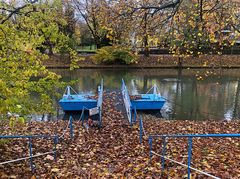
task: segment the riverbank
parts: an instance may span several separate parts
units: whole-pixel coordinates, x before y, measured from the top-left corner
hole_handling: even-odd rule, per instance
[[[122,65],[118,64],[112,65],[96,64],[92,61],[91,56],[92,55],[81,55],[83,56],[79,56],[79,63],[78,61],[79,68],[179,68],[178,64],[179,60],[178,57],[175,57],[171,55],[150,55],[150,57],[144,57],[143,55],[139,55],[137,63],[129,65]],[[213,69],[222,68],[240,68],[240,55],[203,55],[198,58],[196,57],[189,57],[182,60],[182,67],[185,68],[215,68]],[[51,57],[50,58],[50,59],[44,62],[44,65],[48,67],[49,68],[68,68],[70,67],[70,63],[69,59],[65,56],[56,55]]]
[[[119,100],[120,93],[114,92],[104,94],[103,109],[103,125],[102,129],[94,128],[87,130],[79,123],[76,120],[73,125],[74,131],[74,137],[71,141],[68,129],[65,135],[59,140],[56,163],[51,155],[34,158],[35,171],[34,175],[38,178],[119,178],[123,177],[132,178],[184,178],[187,172],[186,168],[166,161],[166,171],[161,172],[161,162],[159,157],[154,156],[150,162],[149,157],[148,134],[185,134],[189,133],[193,134],[200,133],[240,133],[240,121],[223,121],[217,122],[208,120],[204,122],[196,121],[168,121],[161,119],[157,119],[150,115],[143,116],[143,120],[146,136],[144,136],[143,144],[139,144],[139,126],[137,122],[132,128],[128,122],[118,105],[122,106],[122,99]],[[240,139],[235,138],[222,138],[216,139],[211,138],[207,139],[193,139],[193,145],[192,166],[212,174],[221,178],[240,178],[239,164],[240,155]],[[69,121],[63,121],[62,120],[49,122],[32,122],[25,125],[15,126],[13,130],[2,122],[0,126],[1,135],[12,135],[17,134],[21,135],[40,134],[50,135],[57,134],[61,136]],[[0,162],[30,155],[29,154],[28,145],[28,140],[9,140],[1,143],[0,148]],[[29,167],[29,161],[21,161],[21,162],[4,165],[0,165],[0,174],[1,178],[30,178],[32,174]],[[182,139],[174,140],[168,139],[167,156],[178,161],[186,164],[187,158],[187,140]],[[46,152],[52,150],[53,142],[42,139],[36,139],[32,141],[34,154]],[[161,146],[158,140],[153,142],[153,151],[160,152]],[[192,177],[204,178],[205,177],[192,171]]]

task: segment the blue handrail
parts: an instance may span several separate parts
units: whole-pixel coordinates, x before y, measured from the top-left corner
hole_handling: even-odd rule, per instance
[[[128,90],[123,79],[122,80],[122,86],[121,91],[122,89],[122,94],[124,102],[125,107],[127,114],[127,116],[131,126],[132,126],[133,122],[132,115],[132,106],[128,92]],[[136,117],[136,113],[134,119],[134,121]]]
[[[140,130],[139,133],[139,139],[141,144],[142,144],[143,136],[143,127],[142,116],[140,116],[139,125]]]
[[[210,176],[214,178],[218,178],[206,173],[199,170],[195,169],[191,167],[192,151],[192,139],[195,138],[206,138],[213,137],[211,138],[228,137],[240,137],[240,134],[236,133],[232,133],[234,134],[179,134],[161,135],[149,135],[148,140],[150,151],[149,156],[150,154],[150,160],[152,157],[152,153],[156,154],[156,153],[152,151],[152,147],[153,139],[156,138],[162,138],[163,141],[162,148],[163,146],[162,155],[157,154],[160,156],[161,156],[162,164],[162,170],[164,170],[165,157],[166,151],[166,147],[167,143],[166,139],[169,138],[188,138],[188,161],[187,165],[183,164],[182,165],[187,167],[188,171],[188,179],[190,179],[191,169],[202,173],[203,174]],[[140,142],[142,141],[141,130],[142,122],[140,125]],[[175,160],[176,163],[181,164],[180,162],[176,162]]]
[[[48,135],[12,135],[14,136],[8,135],[2,135],[4,136],[0,136],[0,139],[20,139],[20,138],[24,139],[28,139],[29,143],[29,150],[30,158],[29,156],[30,162],[30,167],[32,172],[34,171],[33,158],[34,157],[32,151],[32,139],[36,138],[53,139],[54,143],[54,147],[53,151],[55,162],[56,160],[56,150],[57,152],[56,146],[58,142],[58,135],[52,135],[54,136]],[[2,162],[5,163],[9,163],[13,161],[8,161],[6,162]],[[15,161],[20,161],[18,160],[12,160]]]
[[[58,135],[50,136],[52,135],[17,135],[13,136],[9,135],[3,135],[5,136],[0,136],[0,140],[2,138],[3,139],[10,138],[8,139],[19,138],[53,138]]]
[[[103,96],[103,78],[101,81],[101,86],[99,87],[100,89],[99,88],[98,99],[97,105],[99,112],[99,125],[101,128],[102,124],[102,110]]]
[[[93,109],[96,109],[97,107],[98,113],[98,126],[101,127],[102,125],[102,111],[103,95],[103,80],[102,78],[101,83],[98,87],[98,96],[96,108],[95,106]],[[84,113],[86,111],[92,110],[85,107],[83,107],[79,120],[80,121],[82,121],[82,126],[84,123],[84,121],[86,117]]]
[[[164,137],[174,138],[189,137],[240,137],[240,134],[236,133],[237,134],[232,133],[234,134],[178,134],[162,135],[150,135],[149,137],[155,138]]]
[[[103,78],[101,81],[101,85],[99,87],[98,95],[98,99],[97,106],[100,107],[102,106],[103,96]]]
[[[3,162],[0,162],[0,165],[2,165],[19,161],[30,159],[30,167],[33,173],[34,169],[33,158],[49,154],[53,154],[54,156],[55,161],[56,161],[57,153],[57,146],[59,139],[63,137],[64,136],[67,129],[70,128],[70,138],[73,139],[74,135],[73,122],[73,118],[74,117],[70,116],[68,124],[66,128],[61,136],[57,135],[0,135],[0,139],[20,139],[20,138],[24,139],[28,139],[29,153],[29,157],[25,157],[12,160]],[[32,148],[32,139],[36,139],[35,138],[51,139],[52,140],[53,138],[54,145],[53,150],[49,152],[47,152],[40,154],[33,155]]]

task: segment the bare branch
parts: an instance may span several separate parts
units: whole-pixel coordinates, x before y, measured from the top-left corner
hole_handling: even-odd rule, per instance
[[[0,22],[0,24],[3,24],[8,20],[15,14],[19,14],[21,10],[27,7],[32,4],[36,3],[38,0],[28,0],[28,3],[22,6],[15,8],[14,7],[11,11],[11,9],[7,9],[3,7],[0,8],[0,10],[6,11],[9,12],[8,16]]]

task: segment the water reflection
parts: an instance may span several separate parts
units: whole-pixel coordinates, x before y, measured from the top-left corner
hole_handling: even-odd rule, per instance
[[[199,81],[196,76],[196,73],[205,75],[205,71],[193,70],[184,70],[180,72],[178,70],[160,69],[150,69],[144,70],[128,69],[79,69],[74,71],[70,71],[66,69],[55,69],[54,71],[62,75],[64,81],[79,80],[74,87],[77,90],[85,93],[95,93],[102,78],[104,79],[104,88],[111,90],[119,90],[120,88],[122,77],[125,81],[131,94],[146,93],[149,88],[155,83],[158,85],[162,96],[168,99],[162,111],[163,118],[174,119],[210,120],[208,119],[220,120],[224,119],[228,120],[240,118],[239,106],[240,80],[240,74],[239,70],[224,70],[213,75],[207,75],[204,79]]]

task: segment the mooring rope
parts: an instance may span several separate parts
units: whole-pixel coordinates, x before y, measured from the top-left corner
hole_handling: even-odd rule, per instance
[[[54,151],[47,152],[40,154],[33,155],[28,157],[24,157],[16,159],[3,162],[0,163],[0,165],[9,164],[7,163],[12,163],[20,161],[25,160],[32,158],[33,158],[45,155],[54,153],[58,150],[54,150]],[[59,139],[63,138],[63,137],[66,133],[66,132],[69,127],[70,123],[70,119],[69,117],[68,123],[66,127],[63,131],[62,135],[58,137],[60,138]]]
[[[79,94],[70,86],[69,86],[72,91],[77,95]]]
[[[63,136],[64,136],[66,132],[69,127],[70,123],[70,118],[67,125],[68,126],[64,129],[63,134],[58,138],[63,138]]]
[[[7,163],[12,163],[20,161],[25,160],[32,158],[33,158],[45,155],[54,153],[57,151],[55,150],[56,151],[45,152],[45,153],[33,155],[28,157],[24,157],[16,159],[3,162],[0,163],[0,165],[9,164]],[[59,138],[59,139],[63,138],[63,137],[66,133],[66,132],[69,127],[70,123],[70,119],[69,117],[68,123],[62,134]]]
[[[79,118],[77,123],[79,123],[80,122],[85,111],[85,109],[88,109],[84,107],[83,107],[80,117],[81,118]]]
[[[145,93],[147,94],[155,87],[153,86]]]
[[[2,165],[16,162],[29,159],[31,158],[35,158],[41,156],[54,153],[56,151],[49,151],[51,152],[47,152],[40,154],[33,155],[28,157],[24,157],[16,159],[3,162],[0,163],[0,165]]]
[[[219,179],[221,178],[217,177],[205,172],[192,167],[188,167],[188,165],[181,163],[175,160],[169,158],[165,156],[163,156],[153,151],[151,151],[152,154],[162,157],[170,161],[178,164],[185,167],[190,168],[190,169],[202,174],[213,178],[215,179]]]

